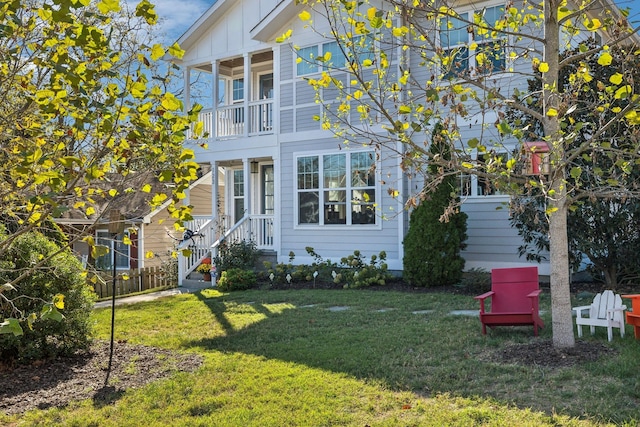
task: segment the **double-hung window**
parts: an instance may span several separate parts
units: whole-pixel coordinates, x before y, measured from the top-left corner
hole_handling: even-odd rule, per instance
[[[301,156],[296,159],[297,175],[297,194],[298,224],[335,225],[350,225],[361,224],[372,225],[376,223],[375,209],[376,201],[375,156],[373,151],[338,153],[313,156]]]
[[[494,29],[504,14],[504,6],[493,6],[481,10],[458,13],[457,16],[446,16],[441,19],[439,26],[440,45],[443,49],[442,60],[442,70],[444,77],[450,79],[469,74],[482,75],[503,71],[506,67],[505,58],[505,41]]]

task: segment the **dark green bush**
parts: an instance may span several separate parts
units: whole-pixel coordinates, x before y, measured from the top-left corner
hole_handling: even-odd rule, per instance
[[[249,289],[255,286],[257,281],[255,273],[251,270],[247,270],[236,268],[232,268],[222,272],[221,276],[217,284],[218,289],[224,292]]]
[[[0,335],[0,357],[4,360],[9,359],[25,361],[72,353],[76,350],[87,348],[90,343],[90,323],[89,318],[95,299],[95,295],[87,283],[81,263],[69,250],[62,250],[54,243],[41,234],[33,232],[17,237],[8,250],[0,254],[0,282],[10,282],[26,271],[31,269],[43,259],[48,259],[16,285],[16,291],[7,292],[6,296],[14,299],[16,308],[25,313],[37,313],[42,309],[43,301],[51,301],[56,294],[64,294],[64,309],[60,312],[65,316],[61,322],[49,319],[35,321],[31,329],[23,325],[24,334],[20,336],[9,334]],[[5,318],[14,315],[6,303],[0,307],[0,317]],[[7,235],[1,234],[0,239],[5,239]]]
[[[425,199],[411,212],[409,229],[404,240],[403,276],[411,285],[426,287],[452,285],[460,282],[465,262],[460,253],[465,248],[467,215],[456,208],[451,212],[451,206],[455,206],[458,201],[458,189],[455,175],[447,174],[448,171],[429,169],[429,174],[433,175],[442,174],[442,180],[438,187],[427,193]],[[437,125],[430,149],[431,155],[444,157],[449,156],[446,143],[441,143],[441,139],[447,137],[439,133]],[[445,212],[449,213],[445,221],[440,220]]]

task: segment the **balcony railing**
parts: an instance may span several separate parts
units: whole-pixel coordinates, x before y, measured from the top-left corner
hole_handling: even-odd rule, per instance
[[[231,105],[225,106],[218,106],[215,110],[211,109],[205,109],[200,112],[199,116],[199,120],[203,122],[203,129],[210,137],[221,138],[231,138],[235,137],[260,135],[273,133],[274,129],[273,99],[267,99],[267,100],[253,101],[248,104],[248,111],[245,111],[244,104]]]

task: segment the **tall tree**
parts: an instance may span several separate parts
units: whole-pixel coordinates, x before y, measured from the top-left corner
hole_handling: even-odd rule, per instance
[[[173,186],[173,210],[177,221],[183,219],[189,212],[177,205],[191,181],[197,177],[192,151],[182,147],[182,142],[197,114],[197,108],[184,114],[182,103],[164,87],[165,78],[156,78],[154,63],[167,54],[182,55],[178,45],[166,48],[158,44],[146,43],[145,32],[156,23],[157,17],[152,4],[143,0],[131,12],[117,0],[62,0],[28,1],[0,0],[0,96],[3,100],[0,110],[0,219],[11,228],[12,234],[0,242],[0,254],[9,249],[15,238],[31,230],[45,227],[56,217],[71,209],[82,212],[88,219],[100,220],[95,204],[105,199],[110,201],[127,192],[150,192],[149,182],[129,181],[144,172],[152,171],[156,178]],[[19,294],[19,283],[29,277],[30,271],[44,264],[46,260],[34,260],[30,266],[0,288],[0,304],[11,304],[11,295]],[[0,319],[0,332],[17,331],[19,319]],[[160,205],[167,197],[164,193],[149,196],[151,205]],[[91,237],[80,234],[70,237],[69,245],[75,240]]]
[[[610,2],[552,0],[507,2],[497,7],[487,7],[483,4],[443,0],[420,0],[342,1],[298,0],[306,8],[299,16],[310,27],[336,43],[347,59],[345,67],[332,67],[331,55],[299,59],[325,63],[321,78],[308,80],[318,91],[317,99],[323,106],[323,128],[332,130],[343,140],[368,141],[384,150],[393,150],[403,157],[403,166],[408,169],[444,162],[428,154],[427,125],[439,122],[444,125],[450,142],[452,157],[446,164],[452,174],[465,174],[488,180],[503,192],[521,193],[530,186],[540,189],[547,201],[550,239],[551,301],[553,342],[556,347],[574,347],[570,299],[567,213],[579,197],[576,186],[570,186],[567,177],[581,178],[583,172],[571,164],[576,157],[607,156],[613,160],[609,169],[600,171],[603,185],[591,192],[593,198],[615,191],[631,199],[640,195],[638,184],[624,179],[640,164],[637,138],[630,138],[624,148],[612,147],[603,136],[621,119],[631,127],[639,125],[638,96],[629,82],[631,76],[623,70],[617,70],[608,81],[601,81],[601,96],[590,106],[594,110],[606,108],[617,99],[628,101],[616,110],[613,118],[596,129],[582,145],[571,145],[576,129],[586,125],[569,120],[567,113],[573,111],[579,92],[559,92],[559,77],[562,70],[572,64],[581,64],[571,76],[578,88],[601,74],[589,68],[583,58],[597,54],[597,67],[609,67],[611,63],[610,47],[629,42],[635,37],[623,14]],[[520,109],[542,123],[542,136],[548,148],[549,174],[531,175],[522,166],[533,153],[516,150],[512,158],[506,159],[503,153],[512,151],[525,137],[523,130],[511,127],[505,117],[506,107]],[[542,111],[532,108],[522,95],[531,76],[541,80]],[[601,46],[590,48],[583,42],[593,33],[605,40]],[[560,60],[560,52],[578,47],[578,53]],[[476,130],[478,136],[469,137],[461,123]],[[352,110],[359,112],[360,120],[354,120]],[[332,94],[331,99],[323,99],[324,92]],[[375,125],[384,122],[382,133]],[[278,40],[285,41],[290,34],[286,34]]]

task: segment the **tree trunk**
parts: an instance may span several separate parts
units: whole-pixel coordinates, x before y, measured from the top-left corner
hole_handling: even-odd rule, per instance
[[[559,348],[573,347],[575,342],[570,296],[570,283],[567,229],[567,216],[566,191],[563,184],[560,180],[556,180],[560,187],[558,197],[550,205],[558,209],[550,215],[549,223],[551,283],[551,305],[553,341],[554,347]]]
[[[545,28],[545,48],[543,61],[548,64],[548,71],[542,73],[543,87],[544,134],[550,146],[551,168],[551,191],[549,197],[549,206],[553,209],[549,219],[551,303],[553,345],[558,348],[574,347],[575,343],[571,310],[568,243],[567,226],[567,201],[565,151],[560,127],[558,86],[559,74],[559,38],[558,9],[560,0],[546,0],[544,4]]]

